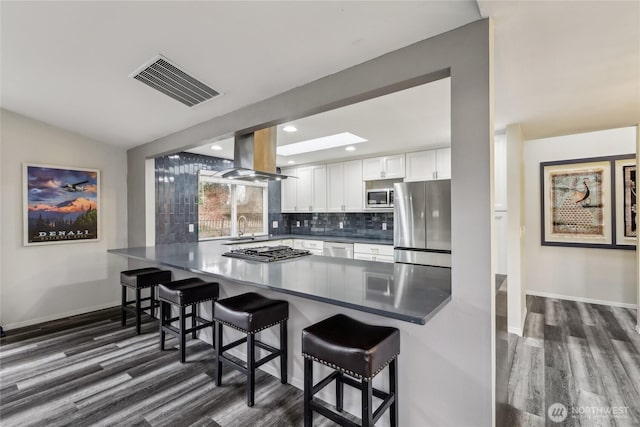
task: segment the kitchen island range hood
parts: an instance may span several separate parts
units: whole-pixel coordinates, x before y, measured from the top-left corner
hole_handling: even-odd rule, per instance
[[[269,181],[286,179],[289,176],[278,174],[276,166],[276,127],[270,127],[247,134],[237,135],[234,142],[234,167],[217,172],[215,176],[222,178],[250,181]]]

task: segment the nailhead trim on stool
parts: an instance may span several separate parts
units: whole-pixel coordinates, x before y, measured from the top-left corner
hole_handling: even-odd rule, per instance
[[[397,372],[397,361],[400,345],[398,328],[368,325],[344,315],[338,314],[305,328],[302,333],[302,342],[304,362],[304,427],[312,427],[314,411],[342,426],[355,426],[372,427],[385,412],[389,409],[391,427],[398,427]],[[357,424],[350,419],[340,414],[343,410],[344,383],[361,391],[361,424]],[[335,380],[336,390],[336,412],[314,401],[313,396]],[[373,388],[373,378],[388,366],[389,372],[389,393]],[[330,368],[334,371],[314,385],[313,377],[313,362],[317,362]],[[373,402],[374,396],[383,401],[374,411]]]
[[[159,331],[160,347],[161,351],[165,349],[165,334],[169,333],[177,338],[180,343],[180,362],[185,364],[186,356],[186,336],[191,332],[193,340],[197,338],[197,331],[207,327],[212,327],[212,341],[215,346],[215,321],[198,317],[198,305],[211,300],[212,318],[215,302],[219,295],[219,284],[214,282],[207,282],[198,278],[190,278],[172,282],[161,286],[159,290],[160,312]],[[171,318],[171,306],[178,306],[179,313],[177,318]],[[191,328],[186,328],[185,322],[187,317],[191,317]],[[204,293],[204,297],[194,301],[190,300],[200,293]],[[174,328],[171,324],[175,320],[179,321],[179,328]],[[187,314],[185,310],[189,305],[192,311]]]
[[[130,312],[135,315],[136,327],[136,332],[139,336],[141,332],[141,315],[143,311],[148,309],[150,317],[155,318],[155,312],[156,308],[159,304],[154,295],[157,285],[170,282],[172,278],[172,273],[168,270],[163,270],[153,267],[147,267],[138,269],[122,271],[120,276],[121,284],[121,323],[122,327],[126,327],[126,313]],[[135,300],[127,301],[127,287],[135,291]],[[149,296],[142,299],[141,292],[142,289],[149,289]],[[143,301],[149,301],[149,305],[145,307],[141,306]],[[134,307],[129,306],[135,303]]]
[[[217,324],[216,361],[216,373],[215,382],[217,386],[221,385],[223,363],[239,371],[247,376],[246,396],[247,406],[253,406],[255,393],[255,370],[260,366],[280,356],[281,378],[281,383],[287,383],[287,336],[288,302],[281,300],[273,300],[256,293],[251,292],[224,299],[218,300],[215,305],[214,318]],[[273,347],[257,340],[256,333],[280,324],[280,349]],[[247,354],[246,367],[228,358],[223,353],[243,343],[247,343]],[[223,346],[223,325],[230,327],[245,334],[245,337]],[[270,351],[268,355],[257,361],[255,359],[255,347]],[[251,326],[251,331],[224,319],[231,319],[241,324]]]

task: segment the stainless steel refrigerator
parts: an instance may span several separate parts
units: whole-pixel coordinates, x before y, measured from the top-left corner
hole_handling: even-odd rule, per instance
[[[437,180],[417,182],[399,183],[394,184],[394,251],[395,261],[413,264],[432,265],[444,267],[451,267],[451,180]]]

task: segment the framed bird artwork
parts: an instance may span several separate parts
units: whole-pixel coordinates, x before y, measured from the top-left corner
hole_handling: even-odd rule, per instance
[[[25,163],[23,167],[23,188],[24,246],[98,241],[100,237],[100,171],[96,169],[42,165]]]
[[[635,155],[631,155],[626,158],[617,159],[615,162],[615,197],[616,219],[616,243],[619,245],[629,245],[633,246],[637,244],[637,187],[637,171]]]
[[[607,249],[634,249],[637,234],[635,220],[635,187],[631,187],[630,182],[635,182],[635,170],[623,168],[635,163],[635,155],[626,155],[545,162],[540,163],[541,206],[541,245],[553,246],[585,247]]]

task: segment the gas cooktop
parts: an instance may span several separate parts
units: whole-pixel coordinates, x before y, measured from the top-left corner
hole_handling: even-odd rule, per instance
[[[296,249],[286,246],[262,246],[243,249],[237,249],[223,254],[223,256],[263,262],[273,262],[296,258],[308,255],[311,255],[310,251]]]

